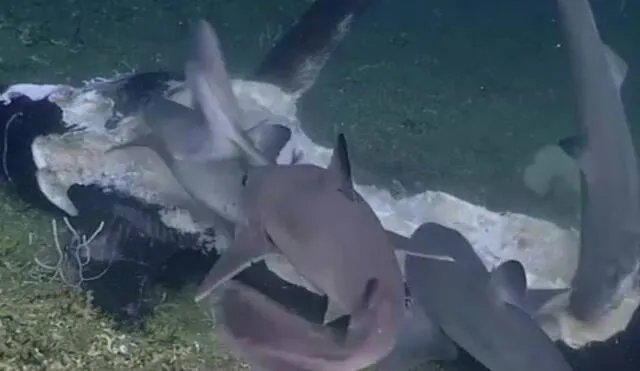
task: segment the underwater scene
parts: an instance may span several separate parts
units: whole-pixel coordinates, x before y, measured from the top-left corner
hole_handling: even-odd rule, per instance
[[[20,1],[7,0],[0,12],[0,370],[73,370],[454,371],[587,371],[640,369],[640,179],[637,147],[640,125],[640,3],[635,0],[281,0],[272,2],[243,0]]]

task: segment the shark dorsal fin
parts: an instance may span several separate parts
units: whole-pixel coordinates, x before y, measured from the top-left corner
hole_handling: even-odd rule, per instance
[[[501,264],[491,272],[490,283],[491,289],[495,291],[499,300],[521,308],[525,306],[527,285],[526,276],[524,268],[520,262],[516,260],[508,260]]]
[[[359,199],[353,186],[353,182],[347,144],[344,134],[340,133],[337,138],[332,157],[329,166],[327,168],[331,186],[336,185],[339,190],[352,201],[357,201]]]

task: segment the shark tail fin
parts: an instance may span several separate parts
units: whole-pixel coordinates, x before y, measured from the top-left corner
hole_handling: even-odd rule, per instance
[[[185,64],[185,73],[186,83],[192,91],[194,108],[201,111],[209,128],[211,135],[211,148],[216,150],[211,154],[212,158],[221,160],[235,158],[244,155],[249,163],[253,165],[266,165],[270,163],[262,153],[253,146],[240,127],[243,120],[243,116],[231,85],[231,81],[226,70],[224,59],[216,32],[208,22],[201,20],[196,24],[194,34],[195,46],[192,59]]]

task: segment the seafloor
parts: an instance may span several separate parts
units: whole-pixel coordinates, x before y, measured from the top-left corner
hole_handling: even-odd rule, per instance
[[[554,199],[538,199],[522,185],[522,172],[538,148],[573,133],[569,72],[553,1],[508,0],[380,0],[346,38],[311,91],[303,99],[300,115],[307,132],[323,144],[329,144],[337,131],[344,131],[349,139],[354,163],[404,185],[395,190],[440,189],[493,208],[522,212],[568,222],[574,207]],[[180,69],[190,21],[202,16],[217,26],[232,75],[241,76],[257,64],[270,42],[308,6],[309,1],[181,0],[78,1],[8,0],[0,4],[0,83],[79,83],[84,79],[133,70]],[[216,345],[208,317],[190,303],[189,296],[170,298],[142,331],[132,333],[115,330],[112,323],[87,307],[88,298],[62,289],[55,279],[46,283],[46,272],[35,270],[32,259],[45,246],[53,246],[48,220],[4,195],[0,207],[0,369],[167,370],[233,369],[242,367]],[[640,3],[636,0],[592,0],[602,37],[627,61],[630,70],[623,92],[632,130],[637,139],[640,124],[640,97]]]

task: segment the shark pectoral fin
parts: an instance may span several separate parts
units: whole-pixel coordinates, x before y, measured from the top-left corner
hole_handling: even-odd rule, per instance
[[[248,227],[238,233],[235,239],[229,248],[222,252],[221,256],[199,286],[195,299],[197,303],[212,293],[218,286],[231,279],[237,274],[248,267],[251,263],[259,260],[269,253],[271,244],[267,240],[264,231],[260,229]]]
[[[608,44],[603,44],[605,51],[605,56],[608,63],[615,83],[618,90],[619,91],[626,78],[628,70],[627,64]]]
[[[526,309],[526,295],[527,285],[526,276],[524,268],[520,262],[516,260],[509,260],[504,262],[492,271],[489,284],[491,288],[497,295],[498,300],[502,301],[521,308]]]
[[[247,134],[258,150],[262,152],[269,162],[275,163],[283,147],[287,144],[291,137],[291,130],[286,126],[275,124],[261,124],[249,130]]]
[[[553,313],[561,310],[567,307],[570,288],[562,288],[560,289],[528,289],[526,294],[525,305],[529,310],[529,312],[533,314],[544,313]]]
[[[334,186],[348,198],[352,201],[356,202],[361,200],[361,198],[354,189],[352,175],[352,171],[348,151],[346,139],[344,134],[340,133],[337,138],[330,163],[327,168],[327,172],[329,179],[329,183],[333,188]]]
[[[426,315],[422,307],[412,301],[406,308],[398,333],[395,346],[390,354],[377,363],[375,369],[379,371],[405,371],[429,361],[446,361],[456,359],[458,355],[458,351],[457,347],[452,340],[447,337],[438,326],[433,323]]]

